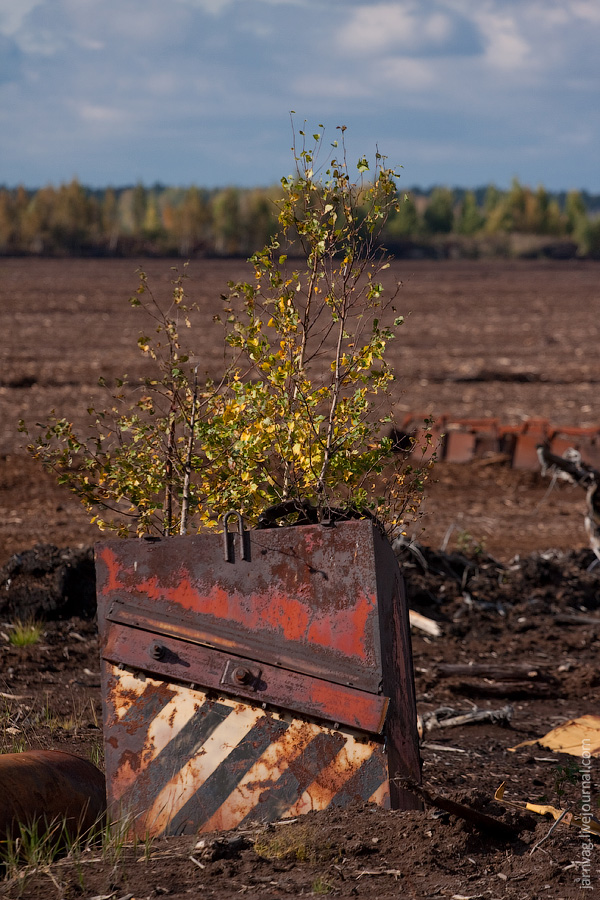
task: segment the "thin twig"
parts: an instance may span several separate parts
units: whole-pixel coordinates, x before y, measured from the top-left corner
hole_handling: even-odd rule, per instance
[[[175,454],[175,405],[174,401],[170,409],[168,437],[165,466],[165,503],[164,526],[164,533],[167,537],[171,532],[172,522],[173,488],[173,461]]]
[[[558,818],[553,822],[545,836],[544,836],[531,848],[530,855],[531,855],[540,847],[542,843],[546,841],[557,826],[564,818],[567,814],[568,810],[563,810]]]
[[[189,504],[191,473],[191,466],[194,443],[194,436],[198,390],[197,373],[197,367],[194,368],[194,383],[192,407],[190,417],[190,432],[184,469],[184,477],[182,493],[180,529],[180,535],[186,535]]]

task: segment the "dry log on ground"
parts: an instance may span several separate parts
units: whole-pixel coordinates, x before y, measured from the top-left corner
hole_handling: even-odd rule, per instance
[[[437,664],[435,672],[440,677],[462,677],[487,678],[498,681],[517,681],[530,680],[549,681],[553,680],[552,674],[547,671],[547,667],[527,663],[506,665],[495,663],[484,663],[482,664]]]

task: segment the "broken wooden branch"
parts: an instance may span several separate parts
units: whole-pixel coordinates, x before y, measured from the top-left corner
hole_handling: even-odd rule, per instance
[[[410,625],[434,637],[438,637],[442,635],[442,630],[439,623],[413,610],[409,610],[409,615]]]
[[[535,843],[530,852],[530,856],[549,838],[553,831],[563,820],[567,816],[568,812],[567,810],[563,810],[558,818],[553,822],[548,831],[542,838]]]
[[[582,625],[600,627],[600,617],[576,613],[571,613],[568,612],[555,615],[554,620],[557,624]]]
[[[506,725],[510,723],[513,713],[513,706],[507,705],[498,709],[481,709],[476,707],[465,712],[449,707],[441,707],[436,710],[425,713],[419,719],[419,729],[421,734],[427,733],[435,728],[443,728],[458,727],[462,725],[488,723],[502,725]]]
[[[453,681],[448,686],[451,691],[464,697],[512,698],[531,697],[542,697],[549,698],[557,696],[557,691],[554,685],[546,682],[532,680],[526,681],[510,681],[496,682],[491,680]]]
[[[499,681],[517,681],[530,680],[549,681],[553,680],[552,675],[541,666],[527,663],[517,664],[483,663],[481,664],[460,663],[456,664],[437,664],[435,671],[439,677],[479,677]]]

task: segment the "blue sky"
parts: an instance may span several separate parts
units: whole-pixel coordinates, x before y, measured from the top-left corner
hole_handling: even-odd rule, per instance
[[[337,125],[346,125],[349,155],[384,153],[391,164],[404,166],[401,186],[508,184],[513,176],[534,187],[541,183],[551,190],[581,188],[600,193],[600,0],[399,0],[393,3],[358,0],[0,0],[0,183],[33,187],[77,179],[90,186],[122,185],[137,182],[188,185],[267,185],[292,172],[290,110],[295,109],[298,128],[305,119],[311,132],[321,122],[333,142]]]

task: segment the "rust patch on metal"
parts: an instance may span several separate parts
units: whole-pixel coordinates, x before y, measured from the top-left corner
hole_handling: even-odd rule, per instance
[[[275,662],[294,670],[373,691],[378,690],[380,659],[377,583],[373,569],[373,523],[356,520],[328,529],[316,526],[249,532],[250,559],[232,564],[223,560],[219,535],[153,542],[112,541],[100,547],[97,554],[99,601],[107,618],[225,649],[235,650],[256,661]]]
[[[111,541],[97,549],[98,596],[109,803],[114,814],[132,815],[138,835],[179,834],[230,828],[253,821],[265,821],[359,800],[412,809],[416,799],[394,787],[397,773],[420,779],[408,617],[401,579],[392,550],[371,521],[357,520],[330,527],[306,526],[245,533],[241,553],[238,539],[233,553],[218,534],[153,542]]]
[[[229,693],[237,696],[241,694],[271,705],[292,709],[302,713],[378,734],[383,730],[389,699],[381,694],[374,694],[265,664],[260,666],[245,659],[205,647],[194,645],[175,639],[165,639],[165,654],[159,662],[147,653],[148,632],[111,623],[108,629],[103,654],[103,658],[113,663],[121,662],[133,669],[142,670]],[[128,688],[129,681],[125,675],[119,691],[127,698],[128,707],[135,701],[137,695]],[[114,693],[113,705],[123,711],[124,706],[119,693],[109,686],[108,694]],[[154,690],[150,684],[146,690],[151,696]],[[239,679],[232,677],[237,671]]]
[[[115,728],[118,746],[109,794],[112,809],[133,817],[138,835],[232,828],[246,820],[268,821],[292,810],[322,809],[334,802],[344,805],[355,800],[366,800],[387,783],[388,771],[382,744],[359,736],[220,696],[213,697],[180,685],[171,701],[177,711],[175,716],[166,708],[139,728],[137,754],[120,746],[120,736],[127,743],[130,735]],[[145,693],[140,682],[140,698]]]
[[[0,806],[0,838],[4,839],[12,834],[17,824],[30,825],[43,822],[48,826],[57,822],[64,822],[72,836],[85,833],[102,819],[106,806],[104,775],[91,763],[66,752],[55,750],[34,750],[21,753],[0,755],[0,792],[3,800]]]

